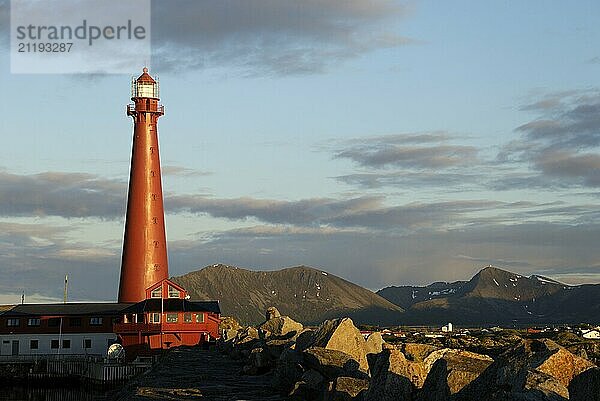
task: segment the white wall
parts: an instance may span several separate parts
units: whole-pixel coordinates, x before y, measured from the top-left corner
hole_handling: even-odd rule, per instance
[[[8,356],[12,355],[12,347],[13,340],[19,340],[19,355],[34,355],[57,354],[83,354],[106,355],[109,345],[116,341],[116,334],[112,333],[79,333],[75,334],[63,334],[59,338],[59,334],[22,334],[0,335],[0,356]],[[51,339],[59,340],[60,349],[51,349]],[[38,349],[30,349],[30,340],[38,340]],[[84,349],[84,339],[91,339],[91,348]],[[70,348],[62,348],[63,342],[66,339],[70,340]]]

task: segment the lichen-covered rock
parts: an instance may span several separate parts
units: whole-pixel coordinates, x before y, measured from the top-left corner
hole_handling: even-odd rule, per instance
[[[365,395],[365,401],[385,401],[410,400],[415,389],[421,387],[425,380],[427,373],[424,362],[414,362],[407,360],[404,354],[399,350],[386,350],[381,352],[372,363],[371,378],[371,383],[369,388]]]
[[[424,364],[428,373],[418,399],[424,401],[444,401],[449,400],[452,395],[457,393],[474,380],[493,363],[493,359],[488,356],[460,350],[450,349],[442,349],[430,353],[425,359]]]
[[[354,401],[360,399],[362,395],[369,387],[369,380],[342,376],[336,378],[333,382],[333,386],[329,396],[329,401]]]
[[[267,309],[265,313],[265,321],[278,317],[282,316],[281,315],[279,311],[276,307],[272,306],[268,308]]]
[[[340,351],[349,355],[358,362],[361,370],[367,373],[369,368],[366,356],[365,341],[359,330],[355,326],[350,318],[339,318],[341,319],[327,320],[321,324],[304,346],[305,347],[317,347]],[[297,349],[299,344],[296,342]]]
[[[288,337],[292,337],[303,330],[303,325],[286,316],[278,316],[280,317],[275,317],[265,322],[258,327],[260,333],[263,338],[268,338],[274,336],[280,337],[284,336]]]
[[[383,347],[384,341],[380,332],[374,332],[370,333],[366,339],[365,346],[365,350],[366,354],[377,354],[383,351]]]
[[[571,401],[600,401],[600,368],[594,367],[583,372],[573,378],[570,383],[568,388]]]

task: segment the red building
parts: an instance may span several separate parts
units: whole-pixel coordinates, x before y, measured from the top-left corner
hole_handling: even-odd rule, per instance
[[[139,353],[145,350],[165,349],[182,345],[192,345],[201,344],[217,338],[219,332],[220,312],[218,301],[190,301],[185,289],[169,280],[165,279],[146,289],[146,299],[121,310],[122,317],[121,322],[114,325],[114,329],[125,349],[135,350]]]

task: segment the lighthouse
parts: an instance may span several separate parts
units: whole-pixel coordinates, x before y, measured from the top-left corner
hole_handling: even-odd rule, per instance
[[[149,73],[146,67],[140,76],[131,80],[131,99],[133,103],[127,105],[127,115],[133,118],[134,125],[127,207],[118,298],[118,302],[133,303],[146,299],[145,290],[157,282],[168,278],[168,263],[164,216],[157,123],[159,118],[164,114],[164,106],[159,103],[159,84]]]

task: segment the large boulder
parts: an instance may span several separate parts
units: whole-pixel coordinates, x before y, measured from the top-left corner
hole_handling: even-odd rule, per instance
[[[425,358],[424,363],[428,373],[420,393],[418,399],[424,401],[445,401],[450,399],[452,395],[457,393],[474,380],[493,363],[493,359],[488,356],[461,350],[449,349],[443,349],[432,352]]]
[[[318,371],[324,376],[329,379],[333,379],[339,376],[348,376],[362,378],[368,378],[367,374],[361,371],[358,362],[351,356],[341,351],[317,347],[312,347],[303,351],[303,359],[305,367]]]
[[[410,400],[415,389],[422,386],[427,375],[425,364],[422,362],[414,362],[407,360],[405,356],[400,350],[394,349],[385,349],[372,361],[371,380],[370,386],[365,395],[365,401],[383,401]]]
[[[574,377],[594,366],[591,362],[576,356],[552,341],[547,339],[525,340],[511,348],[501,355],[476,379],[459,392],[459,399],[469,400],[474,399],[501,400],[509,399],[544,400],[562,400],[569,399],[569,393],[567,388]]]
[[[324,321],[314,333],[308,341],[303,341],[303,349],[297,341],[296,348],[300,350],[310,347],[317,347],[340,351],[349,355],[358,362],[359,366],[362,371],[367,372],[369,368],[366,356],[365,341],[359,330],[355,326],[350,318],[339,318],[341,319],[328,320]]]
[[[258,328],[260,333],[263,338],[268,338],[273,336],[280,337],[292,337],[303,330],[303,325],[286,316],[279,316],[268,320],[260,325]]]
[[[574,377],[570,383],[568,388],[571,401],[600,401],[600,368],[595,367],[585,371]]]

